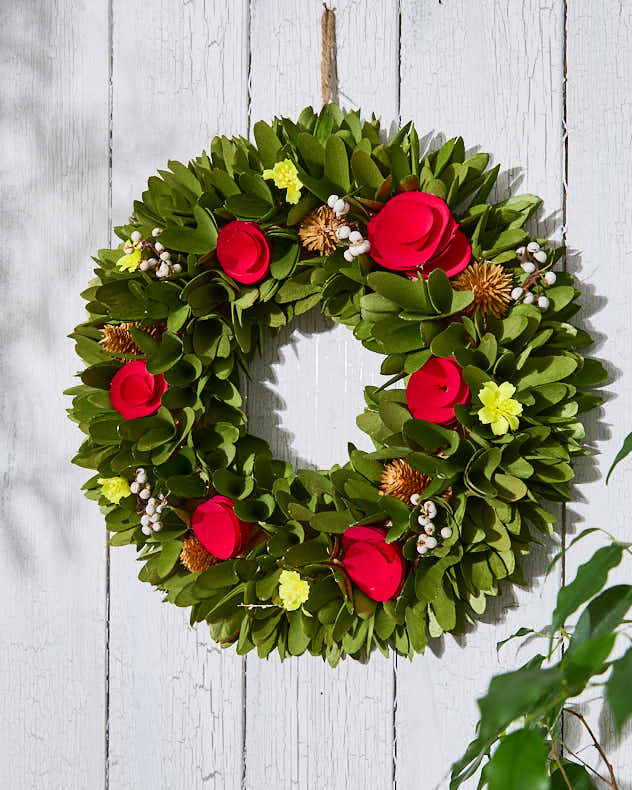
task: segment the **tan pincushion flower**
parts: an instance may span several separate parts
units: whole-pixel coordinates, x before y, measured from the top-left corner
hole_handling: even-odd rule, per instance
[[[123,322],[117,325],[111,324],[107,324],[100,330],[102,337],[99,342],[105,350],[111,353],[120,355],[137,354],[143,354],[143,351],[137,346],[132,337],[129,328],[138,326],[138,322]],[[156,340],[160,339],[165,329],[165,324],[158,324],[148,327],[143,327],[142,330]]]
[[[379,487],[383,493],[397,498],[409,505],[412,494],[421,494],[430,482],[430,477],[412,468],[404,459],[396,459],[385,466],[381,478]]]
[[[459,291],[470,290],[474,292],[474,300],[464,311],[468,316],[478,312],[484,316],[489,314],[498,319],[505,317],[511,302],[511,292],[513,284],[513,276],[500,265],[491,263],[487,261],[477,261],[466,268],[453,282],[454,289]]]
[[[329,255],[336,249],[337,243],[336,230],[345,224],[344,219],[336,216],[329,206],[321,206],[308,214],[301,223],[299,230],[299,236],[302,246],[309,251],[316,252],[322,255]]]
[[[209,569],[216,561],[216,558],[205,549],[195,535],[187,538],[183,541],[180,557],[180,562],[192,573],[202,572]]]

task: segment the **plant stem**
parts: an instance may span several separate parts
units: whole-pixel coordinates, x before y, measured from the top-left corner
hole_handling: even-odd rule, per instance
[[[566,773],[560,761],[557,751],[553,734],[550,727],[547,724],[546,726],[551,742],[551,753],[554,760],[557,765],[562,776],[569,790],[573,790],[572,786]]]
[[[611,779],[608,783],[615,790],[620,790],[619,786],[615,777],[612,765],[608,760],[601,746],[589,725],[583,715],[569,708],[565,708],[565,711],[573,715],[581,721],[585,727],[594,743],[595,747],[600,755],[606,766]]]

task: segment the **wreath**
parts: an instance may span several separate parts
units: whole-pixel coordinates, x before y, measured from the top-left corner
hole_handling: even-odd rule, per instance
[[[281,658],[309,651],[335,665],[345,654],[360,659],[374,648],[411,657],[444,632],[463,633],[505,583],[525,584],[518,563],[541,533],[552,533],[555,519],[544,503],[568,500],[572,458],[585,452],[580,414],[601,402],[590,389],[606,380],[603,366],[582,354],[592,338],[569,321],[579,308],[571,274],[555,269],[565,250],[524,230],[541,201],[531,193],[490,201],[498,172],[484,152],[467,156],[460,136],[423,156],[416,128],[409,122],[386,144],[375,116],[367,121],[330,103],[318,114],[307,107],[296,121],[284,118],[254,124],[254,144],[243,138],[214,137],[209,150],[186,165],[173,161],[150,180],[127,225],[115,229],[122,246],[98,251],[94,279],[83,293],[89,317],[71,335],[84,363],[68,414],[87,436],[73,461],[97,472],[83,487],[87,496],[99,502],[114,546],[135,544],[142,566],[138,578],[160,589],[168,602],[191,609],[191,623],[206,621],[217,643],[266,657],[276,648]],[[373,440],[373,452],[349,444],[348,459],[326,471],[298,470],[273,456],[265,441],[248,433],[240,392],[240,379],[271,334],[316,306],[333,321],[346,325],[364,346],[382,356],[383,385],[365,387],[366,408],[356,422]]]

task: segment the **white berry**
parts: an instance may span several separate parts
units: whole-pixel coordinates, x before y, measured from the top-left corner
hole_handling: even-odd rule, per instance
[[[435,534],[435,528],[434,524],[431,522],[425,526],[424,529],[425,533],[429,536],[431,536]]]
[[[139,483],[144,485],[147,481],[147,475],[144,469],[143,468],[139,468],[136,472],[135,476],[135,480]]]
[[[158,532],[162,530],[163,529],[163,525],[160,521],[153,523],[152,527],[154,532]]]
[[[547,254],[544,250],[540,250],[536,252],[535,251],[534,256],[535,260],[542,264],[546,262],[547,258]]]
[[[143,514],[141,517],[140,522],[142,526],[149,526],[151,522],[150,518],[147,514]]]
[[[164,251],[165,248],[163,244],[159,242],[156,242],[154,246],[155,250],[159,253],[163,251]]]
[[[142,533],[147,536],[151,535],[152,534],[152,530],[151,527],[147,526],[143,526],[142,529]]]
[[[182,268],[181,264],[177,263],[176,263],[172,265],[172,270],[175,274],[179,274],[182,272]]]
[[[532,253],[534,253],[540,250],[540,246],[537,242],[533,241],[534,242],[530,242],[527,246],[527,250]]]
[[[333,209],[336,203],[339,199],[339,195],[333,194],[328,197],[327,203],[330,208]]]
[[[156,227],[152,229],[152,235],[154,238],[159,236],[162,232],[162,228]]]
[[[426,545],[422,543],[422,544],[417,543],[417,552],[421,555],[425,555],[428,551],[428,549]]]
[[[165,261],[169,261],[171,258],[171,254],[169,251],[165,251],[160,254],[160,260]]]
[[[515,301],[516,301],[522,297],[523,293],[523,289],[520,287],[516,287],[512,289],[511,294],[511,298]]]
[[[523,246],[520,247],[516,249],[516,254],[519,255],[523,255],[525,252],[525,247]]]
[[[361,233],[359,231],[355,230],[351,231],[348,238],[350,243],[355,244],[360,242],[363,241],[363,237]]]
[[[436,548],[437,544],[437,539],[431,536],[426,538],[426,545],[429,549],[433,549]]]
[[[161,278],[169,276],[171,270],[169,264],[163,261],[159,267],[156,272],[157,277]]]
[[[525,295],[524,302],[526,304],[531,304],[535,301],[535,297],[533,293],[529,292]]]
[[[142,234],[137,230],[136,230],[132,232],[131,236],[131,240],[133,243],[137,243],[141,241],[142,239]]]
[[[353,257],[354,257],[350,249],[346,249],[343,254],[344,259],[349,262],[353,261]]]
[[[346,213],[345,208],[347,206],[346,202],[342,199],[338,198],[335,202],[333,206],[333,210],[337,215],[341,215]]]
[[[155,524],[155,523],[160,521],[160,516],[158,513],[154,513],[149,517],[151,522]]]
[[[419,493],[415,493],[411,495],[410,500],[411,504],[414,506],[418,506],[421,498]]]
[[[452,530],[451,528],[446,526],[442,528],[440,533],[442,538],[446,540],[450,538],[452,535]]]
[[[147,487],[140,491],[139,495],[141,499],[146,500],[151,496],[151,492],[150,488]]]
[[[148,265],[149,263],[150,268],[155,268],[158,263],[158,259],[152,257],[147,260]]]
[[[151,266],[147,260],[142,260],[139,266],[140,270],[144,272],[150,270]]]
[[[351,231],[350,227],[348,225],[344,225],[336,230],[336,235],[338,239],[343,240],[349,238]]]
[[[549,271],[545,273],[544,278],[545,282],[549,285],[552,285],[556,283],[557,277],[556,273],[552,271]]]
[[[129,255],[130,254],[134,252],[134,248],[133,245],[129,244],[125,244],[124,247],[124,252]]]
[[[521,265],[521,267],[526,274],[532,274],[536,269],[536,267],[534,263],[530,262],[526,262]]]
[[[130,490],[133,494],[137,494],[140,490],[140,486],[138,482],[132,482],[130,485]]]
[[[163,513],[164,505],[162,502],[161,504],[157,505],[156,509],[156,513],[159,514]]]
[[[358,256],[362,254],[363,252],[363,248],[361,244],[355,244],[357,245],[352,245],[348,248],[352,255],[353,256]]]
[[[423,508],[428,518],[433,519],[437,516],[437,510],[436,506],[434,502],[429,500],[424,503]]]
[[[428,518],[428,517],[424,515],[420,515],[418,518],[418,523],[424,528],[432,524],[432,520]]]
[[[367,253],[371,250],[371,245],[369,241],[369,240],[364,239],[362,242],[359,246],[362,248],[362,254]]]
[[[539,296],[537,302],[538,307],[544,310],[548,309],[548,308],[550,304],[550,300],[545,296]]]

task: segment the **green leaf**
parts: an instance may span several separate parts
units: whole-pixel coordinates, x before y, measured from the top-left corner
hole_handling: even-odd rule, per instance
[[[147,367],[148,372],[154,374],[163,373],[173,367],[180,359],[183,353],[183,347],[182,342],[177,334],[167,331],[162,334],[161,340],[155,351],[151,354],[148,360]]]
[[[319,563],[326,562],[329,557],[326,545],[316,540],[310,540],[296,545],[287,550],[283,562],[285,566],[290,568]]]
[[[384,179],[383,175],[369,154],[357,148],[352,155],[351,160],[351,166],[355,179],[360,186],[367,186],[375,192],[381,185]]]
[[[207,489],[206,483],[199,477],[192,475],[174,475],[167,478],[166,483],[172,494],[179,497],[198,498],[205,496]]]
[[[178,540],[171,540],[162,544],[161,550],[156,567],[158,573],[160,577],[166,577],[174,568],[178,560],[182,546],[182,541]]]
[[[543,732],[532,729],[520,729],[503,738],[487,766],[486,775],[489,790],[551,790],[547,767],[549,751]]]
[[[616,585],[605,590],[589,603],[582,612],[575,628],[565,656],[568,657],[583,644],[613,630],[620,625],[632,604],[632,586],[626,585]]]
[[[431,302],[438,313],[445,313],[449,311],[452,303],[452,290],[449,279],[442,269],[435,269],[430,274],[427,281],[428,290]]]
[[[310,523],[311,527],[320,532],[335,534],[342,534],[355,520],[352,513],[348,511],[324,511],[314,515]]]
[[[333,135],[327,139],[325,154],[325,176],[332,184],[336,186],[341,194],[346,194],[350,191],[349,168],[349,164],[346,146],[340,137]]]
[[[579,567],[574,580],[561,588],[557,597],[557,601],[551,624],[551,641],[553,640],[554,632],[563,625],[567,617],[577,610],[581,604],[587,601],[599,592],[605,584],[610,570],[618,565],[621,561],[624,546],[616,543],[612,543],[597,550],[590,559]]]
[[[569,356],[547,356],[535,357],[531,356],[521,368],[521,375],[515,383],[518,391],[545,384],[562,380],[571,374],[577,368],[577,362]]]
[[[439,425],[418,419],[409,419],[403,426],[404,436],[420,448],[431,454],[436,454],[440,449],[443,456],[448,457],[452,455],[458,448],[460,441],[459,435],[454,431]]]
[[[584,766],[564,760],[562,760],[561,764],[573,790],[597,790],[589,772]],[[559,768],[556,765],[551,775],[551,790],[568,790],[568,784]]]
[[[373,272],[368,275],[367,282],[374,291],[400,306],[404,309],[412,312],[429,313],[433,312],[429,307],[426,282],[422,279],[410,280],[404,276],[385,272]]]
[[[196,221],[196,228],[192,229],[181,226],[167,226],[163,231],[160,238],[161,243],[166,247],[173,250],[190,253],[203,254],[215,249],[217,241],[218,231],[214,218],[208,210],[196,204],[193,208],[193,214]]]
[[[629,433],[625,439],[621,448],[615,457],[606,477],[606,484],[608,484],[610,477],[616,466],[632,452],[632,433]]]
[[[632,647],[630,647],[622,657],[613,662],[611,674],[606,683],[606,699],[612,711],[616,729],[619,735],[627,721],[632,714],[632,694],[630,690],[632,686]]]
[[[263,121],[259,121],[254,124],[253,130],[256,143],[262,162],[265,168],[272,168],[277,160],[277,155],[281,148],[281,142],[270,126]]]

